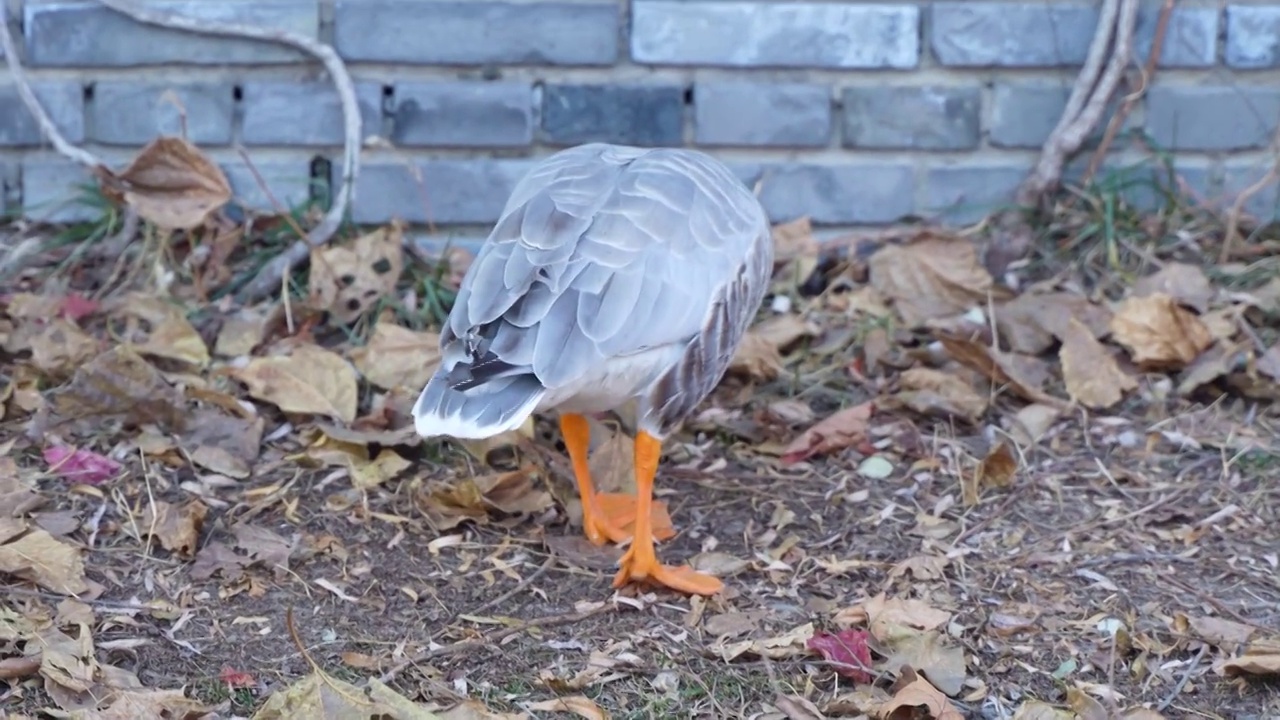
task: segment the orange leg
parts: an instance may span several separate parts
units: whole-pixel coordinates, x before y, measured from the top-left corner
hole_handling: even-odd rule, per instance
[[[613,522],[602,510],[590,476],[588,456],[590,429],[586,418],[580,415],[567,413],[560,416],[560,425],[568,453],[570,457],[582,504],[584,533],[593,544],[600,545],[607,541],[618,543],[625,542],[631,536]]]
[[[621,587],[629,581],[650,581],[687,594],[712,596],[723,588],[722,581],[712,576],[698,573],[686,566],[675,567],[659,564],[654,547],[652,509],[652,491],[661,449],[661,441],[640,430],[635,440],[635,471],[637,490],[635,533],[631,546],[620,561],[621,568],[615,577],[614,587]]]

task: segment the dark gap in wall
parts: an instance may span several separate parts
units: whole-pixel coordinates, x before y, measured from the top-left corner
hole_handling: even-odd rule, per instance
[[[95,91],[95,83],[89,82],[82,85],[83,99],[86,102],[90,102],[93,100]]]
[[[683,97],[683,101],[685,105],[692,105],[694,102],[694,90],[692,86],[689,86],[684,89]]]
[[[237,83],[233,88],[233,98],[236,103],[243,101],[243,86]]]
[[[310,165],[310,202],[321,207],[326,210],[331,206],[333,190],[332,171],[332,163],[329,159],[322,156],[314,156]]]

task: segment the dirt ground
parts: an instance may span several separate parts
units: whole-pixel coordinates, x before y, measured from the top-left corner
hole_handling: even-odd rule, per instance
[[[404,429],[404,394],[377,380],[393,360],[357,351],[378,342],[372,317],[429,334],[429,316],[407,321],[403,307],[364,306],[353,325],[304,309],[281,325],[277,302],[258,316],[262,335],[243,352],[218,352],[238,310],[234,303],[184,300],[189,327],[213,358],[182,366],[192,335],[170,334],[170,317],[130,295],[146,282],[104,289],[101,273],[66,271],[66,250],[23,275],[20,297],[5,298],[0,490],[6,508],[1,543],[0,706],[13,715],[103,707],[110,699],[85,697],[111,685],[103,667],[121,670],[145,689],[178,689],[220,717],[249,716],[316,669],[357,686],[379,676],[400,695],[447,718],[582,716],[622,718],[1280,718],[1280,414],[1268,399],[1267,348],[1277,354],[1273,316],[1239,299],[1270,281],[1254,275],[1247,289],[1205,269],[1210,297],[1174,299],[1214,333],[1181,367],[1138,368],[1133,342],[1108,346],[1127,383],[1044,344],[1042,381],[1000,359],[973,360],[982,332],[908,323],[899,300],[891,320],[863,290],[866,269],[826,267],[827,290],[816,296],[785,276],[792,261],[812,280],[817,254],[803,249],[783,259],[778,286],[797,303],[783,313],[765,309],[761,338],[682,432],[668,442],[657,485],[677,533],[658,553],[724,576],[726,592],[705,601],[654,588],[610,587],[619,549],[593,547],[580,536],[571,475],[552,418],[539,418],[533,437],[485,448],[419,441]],[[300,347],[328,347],[360,371],[359,397],[345,398],[319,370],[277,365],[288,394],[359,416],[348,422],[289,405],[247,361]],[[1157,247],[1165,261],[1102,288],[1079,251],[1037,275],[1097,306],[1140,295],[1136,278],[1178,261]],[[627,485],[626,438],[599,434],[597,478]],[[841,654],[808,647],[818,637],[863,644],[873,662],[862,673]],[[68,567],[43,568],[14,547],[41,533]],[[1246,318],[1257,342],[1240,351],[1237,331],[1219,332],[1216,317]],[[1100,409],[1075,401],[1098,389],[1085,380],[1120,387],[1117,400]],[[1192,343],[1148,318],[1152,347]],[[399,284],[429,309],[421,276],[406,268]],[[53,649],[48,633],[75,640],[80,650]],[[969,239],[914,240],[957,249]],[[60,460],[52,445],[87,451]],[[779,235],[780,247],[793,248],[794,226]],[[217,411],[218,432],[196,431]],[[129,366],[125,345],[148,361]]]

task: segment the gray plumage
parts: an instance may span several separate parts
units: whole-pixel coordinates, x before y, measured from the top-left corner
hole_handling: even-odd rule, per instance
[[[645,149],[596,143],[560,151],[538,164],[517,184],[498,221],[463,280],[441,338],[442,363],[413,408],[418,433],[482,439],[519,426],[534,411],[553,408],[582,413],[611,410],[635,399],[638,428],[662,439],[716,387],[762,301],[772,272],[773,246],[766,214],[752,193],[722,163],[701,152],[683,149]]]

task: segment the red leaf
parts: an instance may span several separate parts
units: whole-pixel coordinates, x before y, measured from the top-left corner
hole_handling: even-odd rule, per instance
[[[867,643],[868,633],[863,630],[846,629],[835,634],[817,632],[807,642],[808,649],[818,652],[832,665],[838,674],[851,678],[860,683],[872,683],[873,677],[869,671],[871,667],[870,650]]]
[[[58,311],[59,316],[76,323],[82,318],[98,311],[99,307],[99,302],[87,298],[77,293],[71,293],[63,298]]]
[[[234,688],[242,688],[253,687],[257,684],[251,673],[236,670],[226,665],[220,672],[219,677],[220,681],[229,687]]]
[[[89,484],[97,484],[113,478],[123,467],[120,463],[100,454],[87,450],[54,445],[43,449],[43,457],[50,467],[64,478],[71,481]]]

